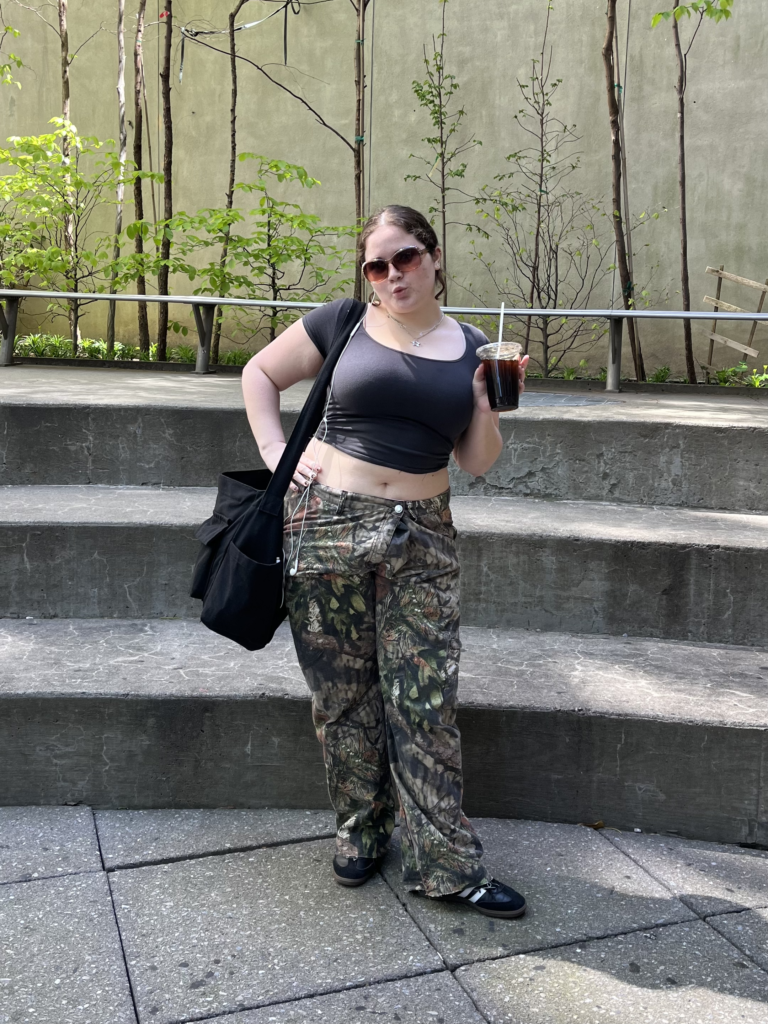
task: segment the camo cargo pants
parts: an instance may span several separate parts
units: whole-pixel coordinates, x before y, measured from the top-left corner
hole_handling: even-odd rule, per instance
[[[437,896],[486,881],[481,842],[461,810],[463,788],[459,729],[455,726],[459,654],[459,571],[448,491],[428,500],[400,501],[346,492],[314,484],[303,504],[297,494],[286,498],[287,606],[298,658],[312,694],[314,724],[323,749],[330,797],[337,816],[337,852],[343,856],[379,857],[387,849],[394,828],[396,803],[400,803],[404,887]]]

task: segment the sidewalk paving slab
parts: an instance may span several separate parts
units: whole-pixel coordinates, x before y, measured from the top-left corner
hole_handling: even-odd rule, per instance
[[[483,843],[489,874],[523,893],[529,906],[524,917],[508,921],[491,919],[454,904],[445,904],[402,890],[398,841],[396,837],[383,867],[384,876],[451,968],[481,959],[504,956],[653,926],[694,919],[693,913],[650,876],[591,829],[581,826],[514,820],[475,819],[474,825]]]
[[[107,882],[105,874],[87,873],[0,886],[0,1024],[135,1024],[136,1020]]]
[[[0,884],[82,872],[102,871],[102,866],[92,812],[89,807],[0,806]]]
[[[768,906],[768,851],[748,849],[737,846],[683,839],[666,835],[644,835],[606,831],[605,835],[616,846],[672,891],[684,904],[702,916]]]
[[[738,951],[702,921],[689,923],[584,943],[462,968],[455,976],[471,995],[489,1024],[593,1024],[597,1021],[619,1020],[639,1024],[764,1024],[768,1018],[768,975],[741,957]]]
[[[484,1018],[478,1013],[469,997],[448,972],[395,981],[263,1008],[255,1011],[245,1011],[213,1019],[210,1024],[308,1024],[383,1024],[485,1024]]]
[[[730,941],[764,970],[768,972],[768,908],[758,910],[748,910],[737,913],[722,915],[708,919],[708,923],[721,934]]]
[[[330,811],[278,809],[271,808],[256,810],[224,809],[156,810],[110,810],[94,812],[105,867],[109,869],[264,846],[268,846],[333,836],[335,832],[335,815]]]
[[[115,871],[109,875],[140,1021],[161,1024],[253,1008],[373,982],[392,980],[444,968],[441,960],[380,877],[373,878],[362,891],[340,888],[331,877],[332,842],[324,840],[217,857]]]

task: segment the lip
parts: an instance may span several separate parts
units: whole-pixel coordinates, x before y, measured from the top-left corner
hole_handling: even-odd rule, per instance
[[[393,296],[399,296],[405,294],[408,289],[404,286],[394,287],[392,291]]]

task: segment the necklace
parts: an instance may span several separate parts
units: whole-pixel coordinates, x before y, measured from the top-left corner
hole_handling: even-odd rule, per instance
[[[421,332],[415,336],[411,335],[409,329],[402,323],[387,312],[386,315],[409,335],[411,342],[414,347],[422,347],[419,339],[427,335],[439,327],[445,317],[445,313],[441,313],[441,315],[437,322],[431,327]]]

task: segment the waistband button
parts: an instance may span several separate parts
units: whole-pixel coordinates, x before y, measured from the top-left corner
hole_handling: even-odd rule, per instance
[[[394,506],[394,512],[398,514],[402,513],[403,511],[403,506],[400,504],[398,504]]]

